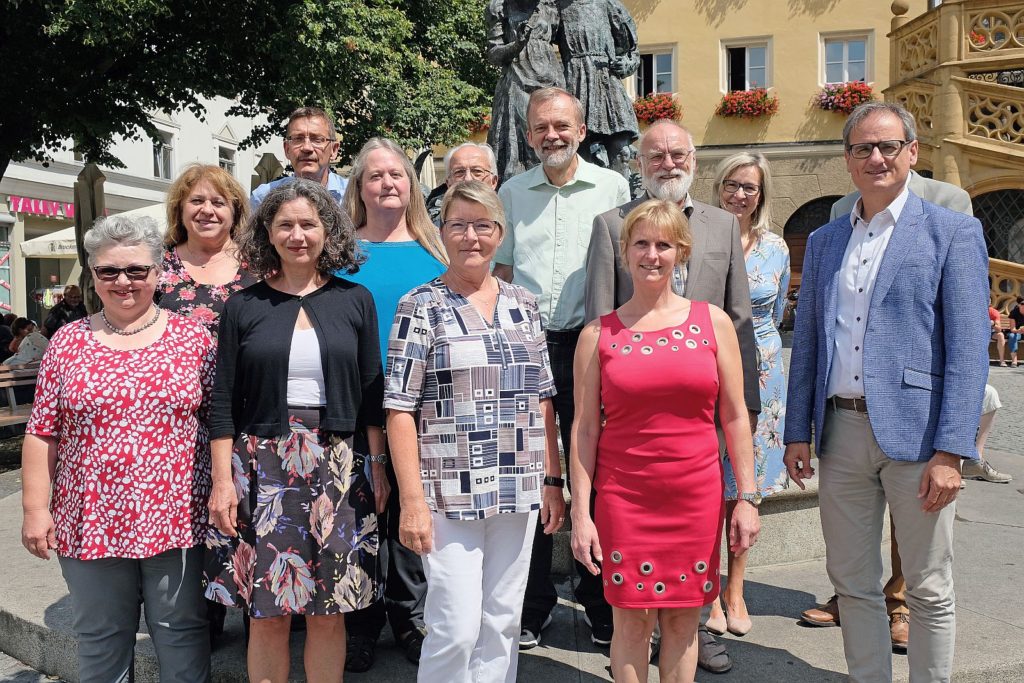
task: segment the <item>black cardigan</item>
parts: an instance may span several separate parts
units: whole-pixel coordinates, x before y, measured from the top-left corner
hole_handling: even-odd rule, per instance
[[[278,291],[265,282],[260,282],[230,296],[219,320],[218,362],[210,415],[210,438],[235,437],[241,433],[263,437],[286,436],[289,430],[287,406],[287,373],[292,336],[300,307],[304,309],[314,328],[319,342],[326,389],[326,414],[319,427],[326,431],[349,433],[384,424],[383,396],[384,390],[376,311],[371,294],[365,287],[333,276],[324,286],[307,295],[297,296]]]

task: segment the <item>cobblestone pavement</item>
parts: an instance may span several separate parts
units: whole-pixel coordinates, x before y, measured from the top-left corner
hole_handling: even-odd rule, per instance
[[[1016,369],[1012,368],[990,367],[989,382],[998,391],[1003,407],[997,414],[992,432],[985,447],[1003,452],[1019,455],[1024,451],[1021,447],[1020,423],[1024,418],[1024,366]]]

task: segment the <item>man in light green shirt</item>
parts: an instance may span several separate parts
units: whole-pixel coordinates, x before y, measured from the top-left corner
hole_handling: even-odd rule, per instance
[[[574,410],[573,387],[573,359],[579,334],[585,323],[585,263],[594,217],[631,200],[628,185],[623,176],[584,161],[576,152],[586,133],[584,110],[578,99],[561,88],[544,88],[532,92],[527,108],[527,141],[543,163],[506,181],[498,191],[506,212],[507,223],[503,242],[496,253],[494,275],[525,287],[537,296],[542,321],[546,330],[552,372],[558,392],[554,399],[564,454],[568,458]],[[520,650],[536,646],[558,598],[550,576],[552,541],[538,525],[523,610]],[[599,579],[580,566],[576,567],[581,581],[575,592],[591,623],[602,624],[610,631],[611,617]]]

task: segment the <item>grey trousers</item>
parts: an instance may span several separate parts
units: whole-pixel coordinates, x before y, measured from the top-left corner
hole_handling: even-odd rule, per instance
[[[127,683],[133,680],[134,649],[140,616],[140,601],[144,603],[146,621],[158,658],[161,683],[204,683],[210,680],[210,650],[206,608],[201,589],[203,547],[198,546],[190,549],[173,549],[146,559],[114,558],[83,560],[60,557],[60,565],[71,595],[73,626],[78,643],[79,680],[83,683]]]
[[[936,513],[925,513],[917,495],[926,463],[893,461],[879,449],[866,414],[828,407],[822,435],[820,463],[819,505],[826,550],[826,569],[838,595],[845,652],[851,683],[876,683],[892,681],[891,644],[882,585],[881,544],[885,504],[889,505],[902,561],[910,619],[908,656],[911,683],[944,683],[950,680],[954,648],[955,624],[952,566],[952,526],[955,510],[955,502]]]

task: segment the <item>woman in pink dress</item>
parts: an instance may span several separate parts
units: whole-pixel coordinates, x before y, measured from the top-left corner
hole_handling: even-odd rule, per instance
[[[570,463],[573,486],[573,553],[594,575],[601,573],[606,598],[613,609],[612,674],[617,683],[647,681],[650,638],[656,622],[661,623],[662,645],[659,663],[662,682],[693,681],[697,659],[696,635],[701,607],[714,601],[719,591],[719,546],[724,512],[723,477],[715,426],[716,404],[744,504],[739,504],[728,533],[730,549],[747,549],[755,542],[759,529],[753,473],[752,439],[743,394],[739,347],[731,318],[717,307],[676,296],[671,287],[673,268],[689,257],[691,240],[686,217],[676,204],[654,199],[634,209],[625,220],[621,240],[622,255],[634,282],[634,296],[619,309],[589,324],[582,333],[575,357],[576,410]],[[593,520],[590,508],[592,490],[597,493]]]

